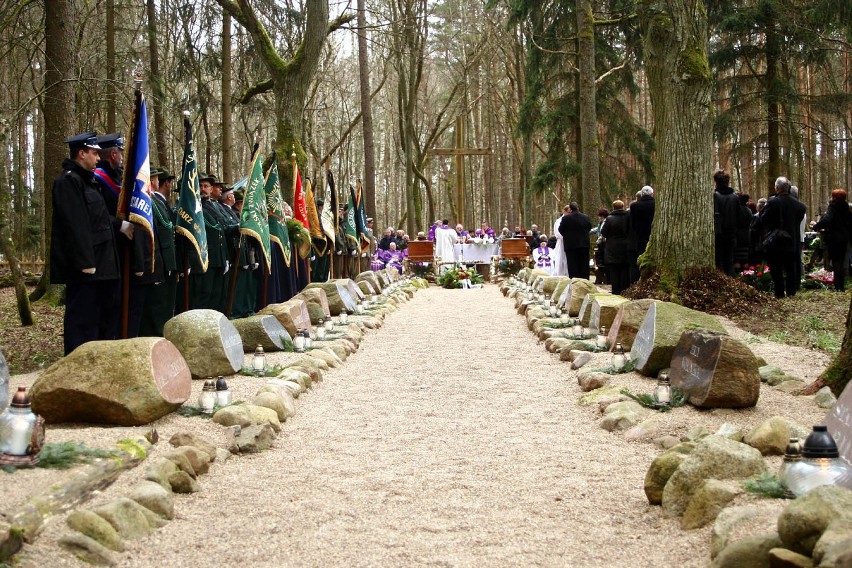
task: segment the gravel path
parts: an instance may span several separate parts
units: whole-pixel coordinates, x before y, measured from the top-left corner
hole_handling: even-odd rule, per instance
[[[121,566],[354,566],[704,566],[708,561],[709,528],[688,532],[681,531],[676,520],[663,518],[659,507],[649,507],[642,488],[646,469],[659,451],[652,444],[632,442],[598,428],[598,408],[577,406],[579,388],[570,366],[545,351],[495,285],[480,290],[450,291],[434,287],[424,290],[388,317],[380,330],[366,334],[359,350],[340,368],[325,372],[325,380],[298,400],[297,416],[285,423],[272,451],[232,459],[199,479],[203,492],[178,499],[175,520],[141,541],[129,542]],[[55,546],[55,538],[67,531],[63,523],[54,523],[23,558],[37,565],[77,564]],[[671,429],[682,434],[689,425],[736,420],[731,410],[718,415],[685,409]],[[795,399],[786,394],[760,393],[769,409],[741,413],[743,423],[764,419]],[[627,384],[650,385],[647,379],[633,378]]]

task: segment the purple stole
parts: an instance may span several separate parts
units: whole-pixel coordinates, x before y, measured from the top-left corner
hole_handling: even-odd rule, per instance
[[[437,224],[434,224],[430,226],[428,233],[428,240],[433,241],[435,240],[435,232],[437,228]]]
[[[536,263],[537,267],[551,267],[551,260],[549,256],[549,249],[546,245],[541,245],[536,249],[539,255]]]

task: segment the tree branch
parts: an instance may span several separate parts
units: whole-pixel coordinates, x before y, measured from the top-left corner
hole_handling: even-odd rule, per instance
[[[341,14],[329,23],[327,31],[327,35],[331,35],[331,34],[339,29],[346,24],[350,22],[356,18],[356,14]]]
[[[621,64],[607,71],[595,80],[596,85],[600,84],[604,79],[613,73],[627,66],[627,60]]]
[[[245,89],[240,96],[238,100],[239,103],[244,105],[249,103],[254,96],[268,92],[273,89],[274,83],[272,79],[268,79],[257,83]]]

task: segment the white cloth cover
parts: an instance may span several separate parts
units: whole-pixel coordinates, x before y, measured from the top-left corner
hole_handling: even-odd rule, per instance
[[[555,235],[557,240],[555,248],[551,251],[551,274],[555,276],[569,276],[568,272],[567,261],[564,250],[563,237],[558,229],[562,218],[560,215],[555,221],[552,234]]]
[[[458,235],[454,229],[450,228],[437,228],[435,232],[435,253],[436,257],[440,258],[442,262],[454,262],[457,260],[455,256],[454,246],[458,239]]]

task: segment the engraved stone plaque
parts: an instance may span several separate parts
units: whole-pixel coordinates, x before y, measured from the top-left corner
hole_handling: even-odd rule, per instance
[[[841,395],[825,419],[825,423],[829,431],[836,443],[841,457],[848,465],[852,466],[852,383],[848,383]],[[848,489],[852,489],[852,476],[847,476],[838,483]]]
[[[713,375],[721,350],[721,336],[708,334],[684,334],[674,352],[671,367],[670,377],[672,385],[681,389],[689,398],[702,400],[706,399],[709,392]]]
[[[632,345],[630,353],[630,357],[636,367],[643,367],[647,362],[651,354],[653,348],[656,329],[656,309],[657,303],[650,305]]]

